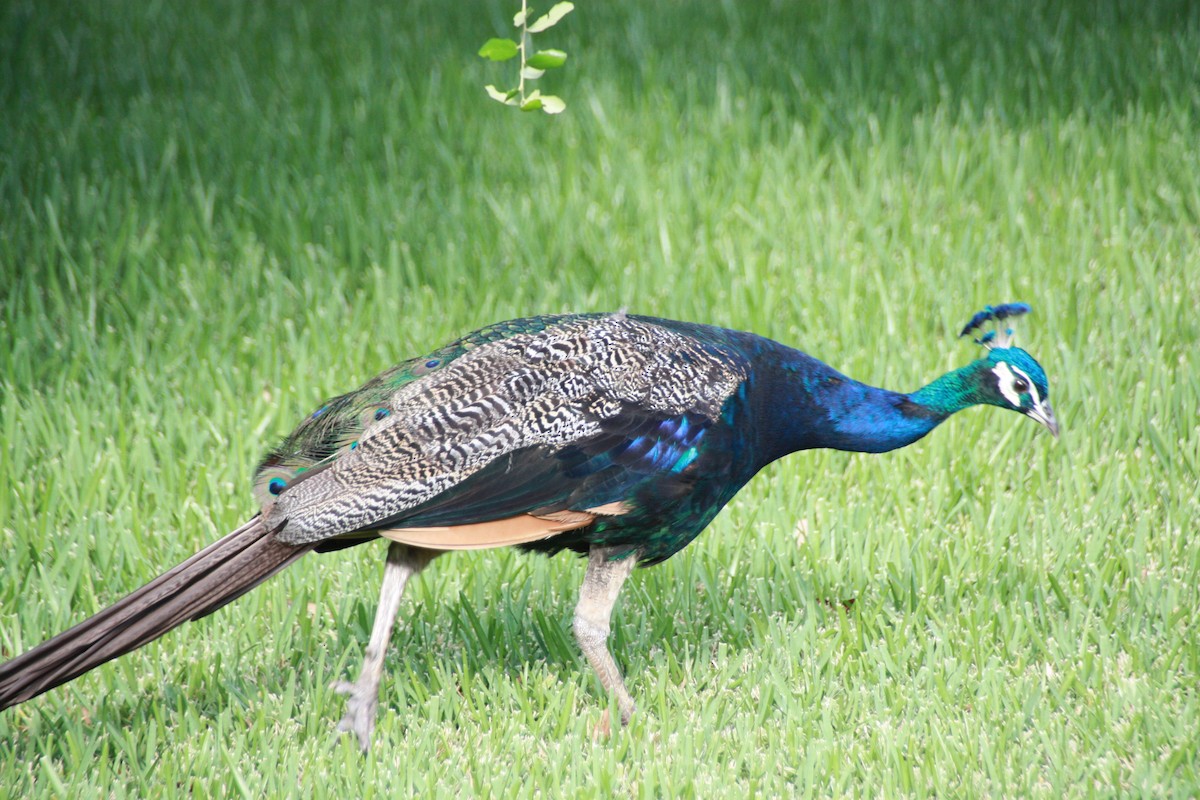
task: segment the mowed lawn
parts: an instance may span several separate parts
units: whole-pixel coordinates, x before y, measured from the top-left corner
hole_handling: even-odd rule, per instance
[[[538,42],[571,55],[541,86],[569,104],[560,117],[518,113],[487,99],[483,85],[511,83],[512,69],[475,56],[485,38],[508,34],[516,2],[13,2],[0,13],[0,659],[17,655],[179,562],[255,512],[248,481],[261,454],[326,397],[353,388],[383,368],[495,320],[544,312],[622,310],[750,329],[797,346],[860,380],[908,391],[979,355],[957,331],[985,303],[1029,301],[1017,338],[1047,368],[1063,439],[1000,409],[968,410],[916,445],[884,456],[800,453],[762,472],[685,552],[629,581],[612,642],[640,710],[629,728],[603,731],[607,701],[569,636],[581,562],[498,552],[446,556],[410,588],[388,660],[373,752],[332,735],[344,705],[327,685],[356,671],[373,617],[385,548],[380,543],[307,559],[226,609],[0,717],[0,797],[804,796],[1187,797],[1200,793],[1200,13],[1196,3],[845,0],[619,3],[586,1]]]

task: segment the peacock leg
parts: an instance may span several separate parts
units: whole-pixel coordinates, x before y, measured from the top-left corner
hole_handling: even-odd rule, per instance
[[[388,550],[379,604],[358,680],[352,683],[344,681],[335,682],[331,688],[338,693],[348,695],[347,710],[337,727],[340,732],[354,732],[364,753],[369,750],[375,722],[384,657],[392,632],[400,601],[408,580],[427,566],[437,553],[392,542]]]
[[[638,561],[636,552],[618,561],[609,560],[616,548],[592,547],[589,552],[588,564],[574,618],[573,627],[576,639],[607,693],[616,695],[622,723],[627,725],[635,709],[635,704],[626,687],[616,664],[607,645],[612,612],[621,589]]]

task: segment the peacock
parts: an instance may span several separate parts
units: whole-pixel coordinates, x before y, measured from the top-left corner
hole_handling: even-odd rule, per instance
[[[614,605],[635,565],[657,565],[689,544],[760,469],[791,452],[819,447],[879,454],[914,443],[957,411],[982,403],[1021,412],[1059,435],[1044,370],[1027,352],[1014,346],[1008,321],[1030,311],[1025,303],[990,306],[973,317],[960,335],[995,327],[976,339],[987,354],[909,394],[858,383],[805,353],[758,335],[705,325],[621,313],[538,316],[493,324],[384,372],[348,394],[325,401],[260,462],[253,485],[261,513],[210,546],[98,614],[0,667],[0,710],[21,703],[225,605],[311,551],[326,552],[379,539],[389,540],[379,603],[358,679],[334,685],[348,700],[338,730],[354,734],[365,752],[371,745],[386,649],[406,583],[443,552],[512,546],[548,554],[568,550],[586,557],[586,570],[572,622],[578,644],[627,725],[636,708],[607,644]]]

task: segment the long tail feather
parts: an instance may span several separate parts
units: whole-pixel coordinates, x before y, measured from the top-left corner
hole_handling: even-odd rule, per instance
[[[106,609],[18,657],[0,665],[0,709],[18,704],[71,680],[104,663],[152,641],[186,621],[199,619],[227,604],[286,567],[311,550],[311,545],[295,546],[282,544],[257,517]]]

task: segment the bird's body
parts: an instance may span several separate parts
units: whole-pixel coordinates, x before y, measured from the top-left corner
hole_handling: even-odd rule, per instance
[[[981,402],[1005,406],[1038,419],[1057,432],[1041,367],[1021,349],[993,347],[987,356],[908,395],[860,384],[805,353],[750,333],[646,317],[595,314],[533,317],[490,326],[383,373],[355,391],[325,402],[261,463],[254,482],[261,516],[119,604],[0,668],[0,708],[20,702],[223,605],[310,550],[333,550],[382,537],[391,540],[379,613],[360,680],[342,687],[351,699],[342,727],[369,744],[384,651],[405,582],[442,551],[511,545],[551,553],[566,549],[589,554],[589,565],[576,615],[575,633],[606,688],[616,693],[626,719],[634,707],[606,646],[609,618],[621,585],[635,563],[656,564],[684,548],[762,467],[789,453],[814,447],[879,453],[909,444],[925,435],[955,411]],[[1023,307],[999,306],[989,319],[1018,315]]]
[[[566,545],[584,553],[592,545],[637,547],[647,563],[662,560],[682,547],[759,467],[735,434],[752,365],[746,349],[769,340],[715,328],[616,315],[571,315],[517,320],[484,329],[389,371],[356,391],[327,402],[261,465],[257,479],[266,519],[283,524],[278,537],[287,543],[323,542],[388,527],[396,539],[409,529],[442,531],[441,549],[489,545],[479,523],[532,516],[526,546],[557,551]],[[467,544],[456,545],[454,531],[469,524],[475,534]],[[588,524],[555,533],[552,529],[585,521],[570,512],[595,517]]]
[[[260,465],[255,484],[267,519],[282,524],[279,539],[295,544],[319,541],[318,550],[387,527],[396,539],[404,529],[444,529],[442,542],[419,541],[455,550],[452,528],[533,513],[547,522],[544,537],[531,524],[527,549],[586,552],[592,545],[638,549],[642,563],[658,563],[688,544],[759,469],[788,452],[821,447],[882,453],[924,436],[949,414],[914,403],[910,396],[862,385],[804,353],[756,335],[711,326],[624,315],[569,315],[515,320],[484,329],[384,373],[357,390],[326,402]],[[598,508],[609,510],[584,526],[554,533],[569,513]],[[479,546],[475,537],[461,547]]]

